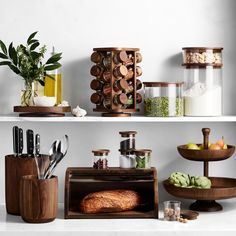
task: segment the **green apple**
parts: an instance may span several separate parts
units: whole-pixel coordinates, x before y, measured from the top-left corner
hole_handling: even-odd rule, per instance
[[[202,144],[199,146],[200,150],[204,150],[204,145]],[[208,149],[211,145],[211,144],[209,141],[208,145]]]
[[[197,144],[191,143],[189,143],[186,145],[187,149],[196,150],[200,150],[200,148]]]

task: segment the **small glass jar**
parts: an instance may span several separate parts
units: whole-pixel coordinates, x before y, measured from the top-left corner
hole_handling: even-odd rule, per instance
[[[217,65],[221,66],[222,64],[222,52],[223,48],[218,48],[198,47],[184,47],[186,48],[182,48],[183,52],[183,65],[189,65],[198,64],[207,65],[205,64]]]
[[[110,150],[106,149],[97,149],[99,150],[94,150],[92,151],[94,155],[94,159],[93,166],[94,169],[108,169],[108,155],[110,152]]]
[[[183,82],[144,82],[145,93],[144,106],[144,112],[145,116],[156,117],[168,117],[183,116]]]
[[[135,168],[136,166],[135,156],[133,151],[128,151],[130,150],[125,151],[121,151],[120,149],[120,168]]]
[[[121,135],[120,144],[120,149],[121,151],[134,150],[135,148],[135,135],[138,133],[135,131],[120,131],[119,134]]]
[[[180,209],[181,211],[180,207],[181,203],[180,201],[165,201],[164,204],[164,220],[169,221],[178,221],[180,218]]]
[[[136,150],[134,151],[136,163],[136,168],[139,169],[147,169],[151,168],[151,152],[153,152],[149,149],[139,149],[141,150]]]

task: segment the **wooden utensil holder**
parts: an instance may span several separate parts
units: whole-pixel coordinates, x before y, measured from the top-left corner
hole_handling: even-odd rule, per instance
[[[157,173],[156,168],[146,169],[128,169],[112,168],[101,170],[96,170],[92,168],[67,168],[65,179],[65,205],[64,209],[65,219],[98,219],[105,218],[109,219],[122,218],[158,218],[158,196]],[[131,211],[127,211],[111,213],[85,214],[80,211],[80,202],[87,194],[99,191],[108,190],[116,190],[121,189],[133,190],[139,193],[142,199],[146,204],[137,209]]]
[[[90,75],[97,77],[91,83],[90,87],[97,92],[91,95],[91,102],[96,104],[96,108],[92,110],[99,112],[104,112],[101,116],[119,117],[130,116],[132,112],[140,111],[137,108],[137,104],[142,102],[142,96],[136,91],[142,88],[142,83],[136,78],[142,74],[142,70],[137,64],[142,61],[142,57],[140,53],[138,48],[93,48],[94,53],[91,56],[91,61],[97,64],[91,68]]]
[[[53,221],[57,217],[58,203],[58,179],[56,176],[52,176],[52,178],[48,179],[39,179],[33,175],[27,175],[23,176],[20,182],[20,210],[21,216],[23,220],[29,223],[44,223]]]
[[[19,195],[20,189],[20,181],[23,175],[37,175],[37,169],[36,164],[33,158],[31,158],[26,155],[22,155],[22,157],[16,157],[13,155],[9,155],[5,156],[5,189],[6,209],[8,214],[20,215]]]

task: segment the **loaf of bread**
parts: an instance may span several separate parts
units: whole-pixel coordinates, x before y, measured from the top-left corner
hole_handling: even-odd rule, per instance
[[[112,212],[119,212],[124,211],[131,210],[137,207],[141,204],[141,198],[139,194],[137,192],[129,190],[106,190],[108,191],[103,191],[91,193],[84,197],[80,204],[80,206],[81,212],[86,213],[93,213]]]

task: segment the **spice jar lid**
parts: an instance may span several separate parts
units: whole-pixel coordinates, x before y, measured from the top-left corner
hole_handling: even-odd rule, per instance
[[[151,154],[152,150],[150,149],[137,149],[133,151],[135,152],[134,153],[139,156],[142,156],[146,154]]]
[[[96,51],[94,52],[93,52],[90,58],[92,62],[97,63],[98,63],[102,60],[102,56],[101,53],[100,53]]]
[[[126,52],[127,51],[121,50],[123,51],[118,52],[116,55],[119,61],[124,62],[128,60],[128,56]]]
[[[144,87],[167,87],[171,86],[180,87],[185,83],[183,82],[144,82],[142,83],[146,86]]]
[[[95,80],[92,80],[90,84],[90,88],[94,90],[98,90],[100,88],[101,84],[101,82],[97,79],[93,79]]]
[[[100,103],[102,98],[100,94],[96,93],[93,93],[90,98],[90,101],[95,104],[96,104]]]
[[[127,104],[128,100],[128,98],[126,94],[122,93],[118,95],[117,94],[117,99],[120,104]]]
[[[119,149],[119,151],[121,154],[122,155],[134,155],[134,153],[135,149],[127,149],[125,150]]]
[[[101,69],[102,70],[99,66],[95,65],[91,67],[90,74],[93,76],[97,76],[101,73]]]
[[[99,149],[95,150],[92,150],[92,153],[94,153],[94,155],[99,156],[107,155],[111,152],[110,151],[109,149]]]
[[[134,136],[138,133],[135,131],[121,131],[118,133],[122,136],[120,137],[125,137]]]
[[[124,90],[129,88],[129,86],[128,82],[124,79],[121,79],[116,82],[119,84],[120,88]]]

